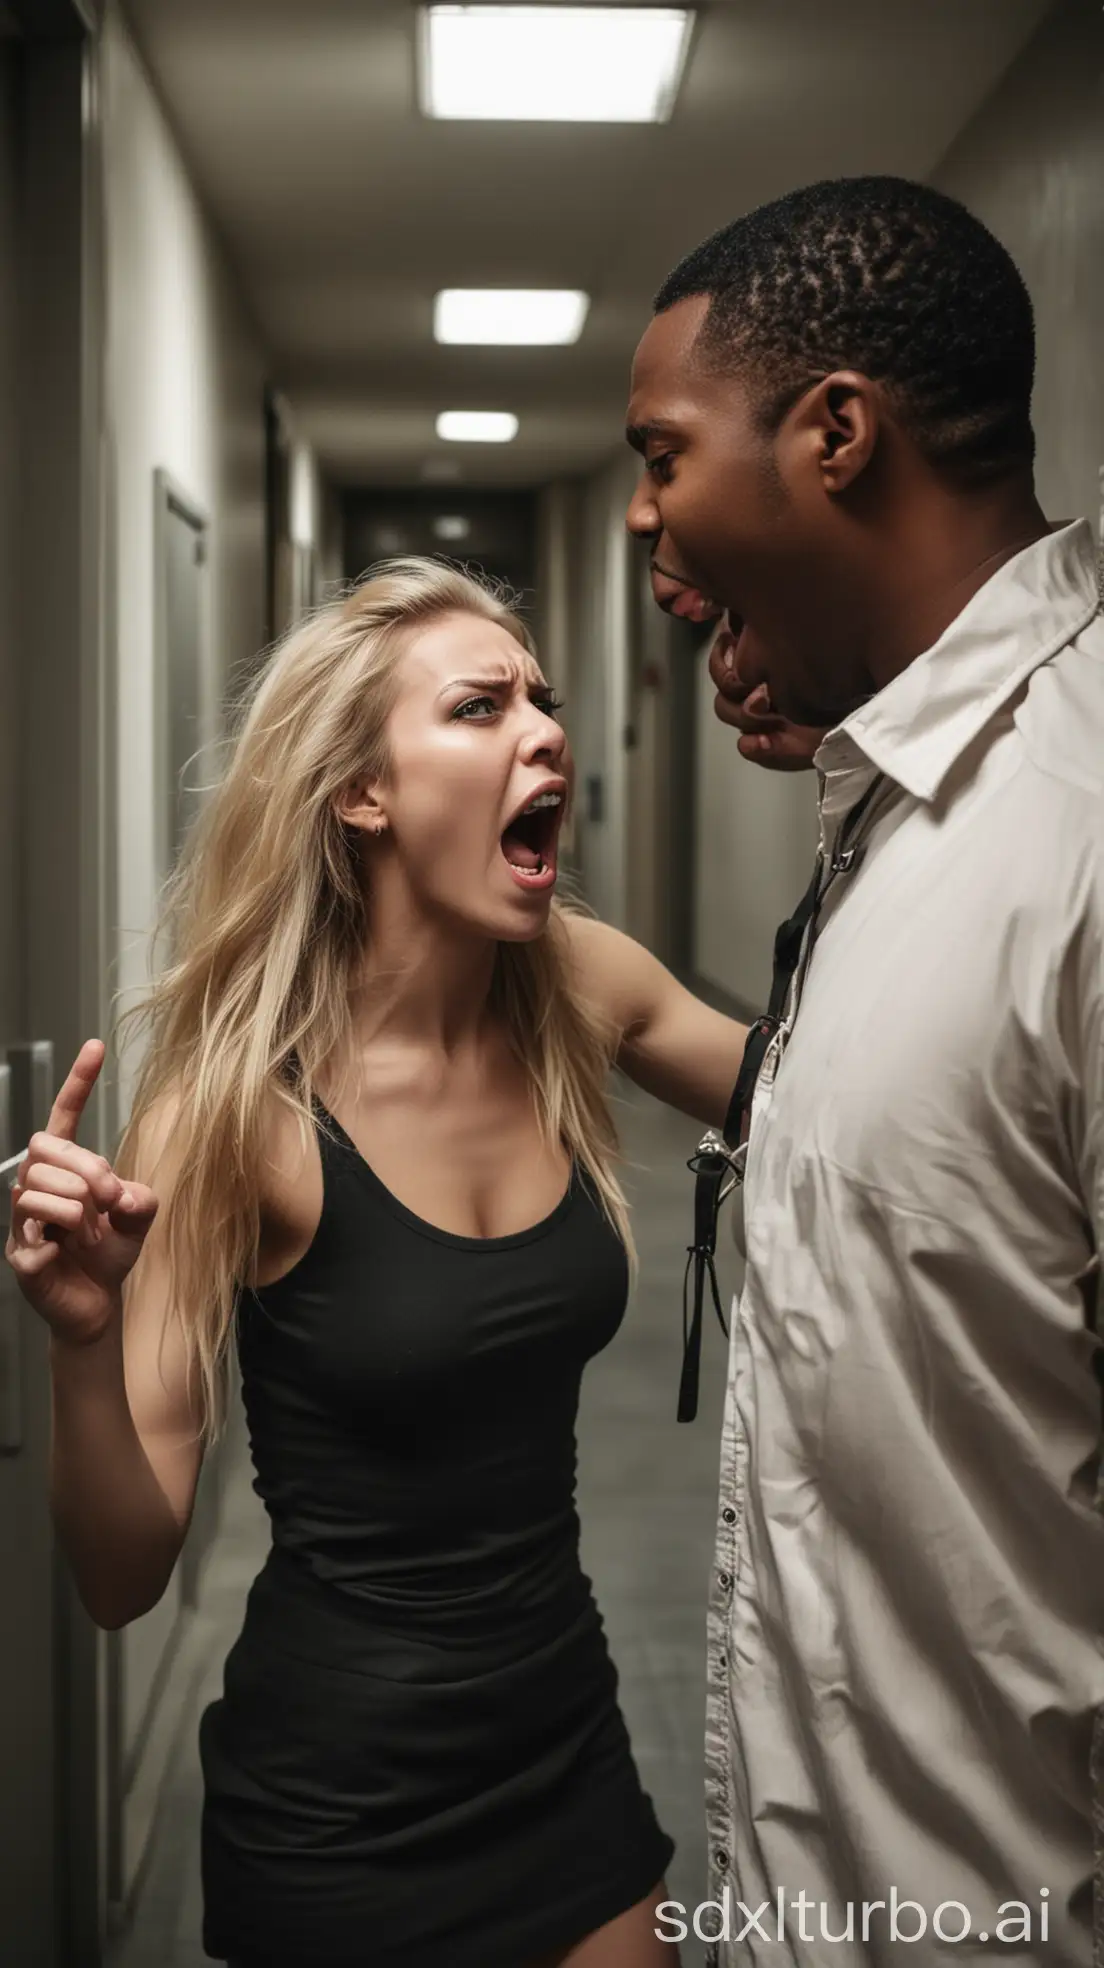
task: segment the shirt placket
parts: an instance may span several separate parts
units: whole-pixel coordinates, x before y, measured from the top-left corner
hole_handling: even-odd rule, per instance
[[[733,1379],[730,1373],[722,1432],[720,1492],[713,1567],[707,1610],[706,1791],[706,1821],[709,1899],[722,1901],[722,1889],[730,1880],[731,1859],[736,1845],[732,1793],[731,1716],[728,1694],[732,1641],[732,1610],[745,1491],[746,1442],[737,1420]],[[710,1942],[706,1950],[706,1963],[715,1965],[719,1958],[717,1942]],[[734,1318],[730,1349],[737,1343],[738,1323]]]

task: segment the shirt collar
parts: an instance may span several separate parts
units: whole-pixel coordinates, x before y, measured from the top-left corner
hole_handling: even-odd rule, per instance
[[[814,761],[827,778],[870,763],[920,801],[933,801],[949,771],[999,708],[1031,673],[1083,630],[1100,606],[1095,541],[1090,524],[1084,518],[1051,532],[1013,557],[982,586],[934,645],[824,738]]]

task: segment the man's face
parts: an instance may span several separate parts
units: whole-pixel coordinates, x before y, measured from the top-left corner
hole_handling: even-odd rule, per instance
[[[627,424],[629,440],[644,458],[644,472],[627,514],[628,529],[651,545],[653,593],[661,608],[702,623],[727,611],[738,671],[746,688],[765,686],[774,710],[798,725],[826,728],[852,707],[848,679],[830,679],[825,653],[824,617],[816,612],[815,595],[832,532],[811,446],[787,448],[757,425],[751,399],[741,377],[712,370],[695,354],[695,341],[708,309],[708,297],[694,297],[655,317],[643,337],[634,360]]]

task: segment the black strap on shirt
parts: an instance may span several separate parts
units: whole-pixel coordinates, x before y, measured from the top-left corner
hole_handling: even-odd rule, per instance
[[[796,911],[779,928],[775,936],[773,973],[768,1012],[751,1024],[737,1079],[720,1136],[714,1130],[706,1136],[688,1165],[695,1175],[694,1242],[689,1248],[683,1291],[683,1356],[677,1414],[678,1421],[693,1421],[697,1412],[705,1284],[708,1278],[712,1302],[723,1333],[728,1336],[715,1268],[717,1222],[727,1183],[736,1181],[734,1161],[767,1047],[784,1011],[789,987],[797,966],[804,932],[814,909],[820,874],[819,859],[811,881]],[[692,1311],[689,1306],[691,1275],[693,1279]]]
[[[767,1012],[752,1023],[722,1131],[710,1130],[687,1165],[695,1175],[694,1242],[689,1246],[683,1293],[683,1356],[677,1412],[678,1421],[692,1421],[697,1413],[705,1284],[708,1279],[713,1306],[726,1339],[729,1333],[722,1310],[715,1265],[717,1226],[720,1206],[742,1177],[741,1145],[749,1123],[753,1097],[767,1049],[784,1016],[793,979],[797,971],[807,929],[812,935],[821,902],[833,877],[854,871],[859,849],[844,846],[842,840],[825,872],[819,855],[810,884],[793,914],[777,929],[774,946],[772,981]],[[848,817],[845,832],[850,839],[881,783],[879,774]]]

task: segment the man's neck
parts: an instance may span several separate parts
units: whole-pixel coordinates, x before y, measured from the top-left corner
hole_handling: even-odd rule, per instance
[[[880,690],[920,655],[935,644],[983,586],[1012,559],[1052,530],[1029,487],[1010,486],[1004,495],[992,491],[981,501],[934,493],[926,500],[922,526],[911,521],[907,535],[889,543],[880,560],[890,569],[890,579],[878,592],[873,619],[868,625],[869,670],[875,688]]]

